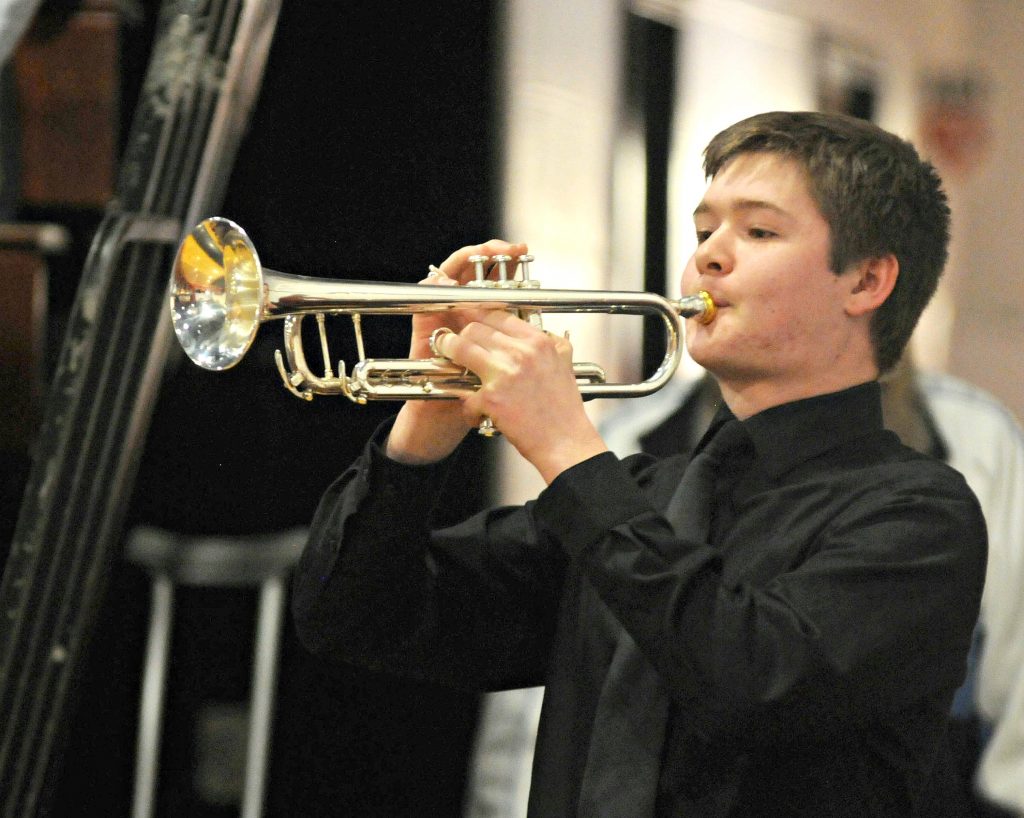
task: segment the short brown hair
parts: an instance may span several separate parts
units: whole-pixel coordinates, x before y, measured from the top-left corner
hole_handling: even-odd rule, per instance
[[[718,133],[704,151],[704,171],[710,180],[735,156],[760,151],[797,160],[806,171],[809,189],[830,229],[832,270],[838,274],[858,262],[892,253],[899,262],[899,275],[893,293],[872,317],[871,330],[877,365],[882,373],[893,367],[900,358],[920,316],[935,291],[948,256],[950,210],[937,172],[908,142],[864,120],[845,115],[814,112],[768,112],[745,119]]]

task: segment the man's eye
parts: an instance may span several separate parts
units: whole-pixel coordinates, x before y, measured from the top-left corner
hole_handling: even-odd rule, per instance
[[[707,240],[711,236],[713,231],[707,230],[696,230],[696,239],[698,244],[702,243]]]
[[[759,239],[771,238],[776,236],[777,234],[773,231],[761,228],[750,228],[749,233],[752,238]]]

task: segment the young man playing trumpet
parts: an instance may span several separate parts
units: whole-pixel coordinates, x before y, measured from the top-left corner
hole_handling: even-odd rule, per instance
[[[708,291],[719,309],[710,324],[688,321],[687,342],[692,357],[717,377],[725,403],[688,466],[686,459],[618,458],[610,453],[585,412],[571,369],[571,346],[500,310],[414,317],[411,357],[427,357],[432,332],[437,352],[478,374],[482,388],[456,401],[410,401],[368,444],[362,457],[325,493],[297,576],[293,602],[300,635],[314,652],[386,670],[483,690],[544,684],[546,688],[530,797],[530,816],[911,816],[929,776],[942,764],[945,717],[963,674],[984,575],[986,529],[976,501],[957,472],[902,446],[882,425],[877,377],[896,362],[945,264],[949,213],[938,177],[908,144],[863,121],[814,113],[771,113],[740,122],[715,137],[704,154],[709,187],[694,213],[698,247],[682,275],[682,292]],[[549,485],[526,507],[491,510],[445,530],[431,527],[431,510],[459,490],[444,478],[458,443],[487,416]],[[426,283],[466,283],[473,275],[470,255],[525,252],[525,246],[493,241],[456,251]]]

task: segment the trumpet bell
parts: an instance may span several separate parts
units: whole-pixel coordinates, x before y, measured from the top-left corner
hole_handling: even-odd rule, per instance
[[[262,268],[254,247],[240,226],[227,219],[218,218],[206,220],[195,226],[180,244],[173,266],[169,294],[173,328],[182,348],[193,362],[206,369],[220,371],[233,367],[242,359],[254,340],[263,316],[263,291]]]

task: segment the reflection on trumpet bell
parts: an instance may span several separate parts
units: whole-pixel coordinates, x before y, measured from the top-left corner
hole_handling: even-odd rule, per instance
[[[216,371],[227,369],[238,363],[251,345],[262,318],[262,271],[255,249],[245,234],[223,219],[207,219],[195,227],[182,241],[174,264],[170,291],[172,320],[176,334],[188,356],[201,367]]]
[[[451,399],[480,386],[474,375],[441,359],[366,359],[360,322],[363,315],[408,315],[470,308],[510,310],[539,324],[542,313],[608,314],[661,316],[665,334],[665,356],[655,373],[639,383],[607,383],[603,369],[596,363],[573,363],[582,394],[609,397],[636,397],[652,393],[668,382],[681,360],[681,317],[694,317],[706,323],[714,318],[716,307],[706,291],[673,301],[651,293],[545,289],[529,276],[528,263],[532,258],[489,260],[501,267],[484,271],[487,259],[478,259],[477,286],[430,286],[381,282],[344,281],[287,274],[263,268],[252,242],[239,225],[218,216],[200,222],[182,241],[175,260],[170,285],[169,300],[175,334],[187,354],[198,366],[217,371],[232,367],[245,356],[262,322],[283,318],[285,354],[277,353],[277,364],[285,386],[297,396],[310,401],[315,394],[342,394],[359,403],[375,400]],[[324,323],[325,315],[348,315],[353,323],[359,360],[348,376],[344,362],[339,360],[336,375],[331,365]],[[324,364],[324,375],[313,374],[306,362],[300,323],[307,314],[316,316]],[[515,270],[506,267],[515,260]]]

